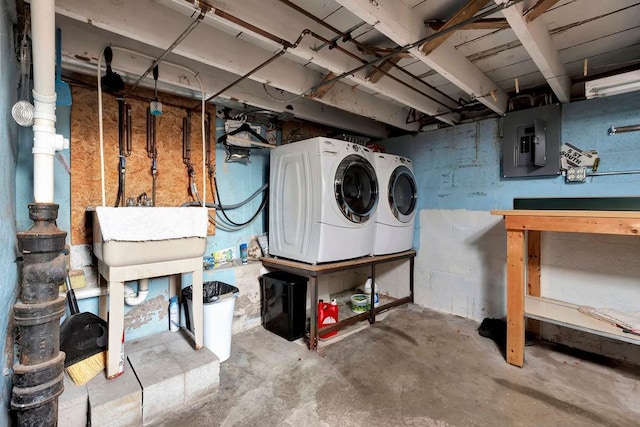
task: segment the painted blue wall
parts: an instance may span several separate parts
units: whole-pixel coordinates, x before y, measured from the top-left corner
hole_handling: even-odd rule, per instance
[[[221,144],[216,144],[216,173],[220,200],[225,205],[230,205],[241,202],[250,196],[268,181],[269,149],[251,149],[250,163],[225,162],[226,154],[225,147]],[[217,228],[215,236],[209,238],[206,253],[209,257],[214,251],[232,247],[238,252],[240,243],[247,243],[251,237],[263,233],[266,229],[266,218],[264,210],[250,226],[242,230],[230,232]],[[236,223],[242,223],[250,219],[259,207],[263,196],[268,194],[268,189],[243,207],[226,212],[228,217]],[[218,119],[216,125],[216,139],[224,134],[224,120]]]
[[[565,183],[563,177],[518,178],[502,178],[500,171],[502,142],[500,134],[503,119],[490,119],[439,130],[391,139],[383,142],[388,152],[412,158],[419,191],[418,209],[439,209],[446,210],[461,209],[483,211],[494,209],[512,209],[514,197],[586,197],[632,195],[640,197],[640,174],[593,177],[582,183]],[[570,143],[584,150],[596,150],[601,158],[599,172],[631,170],[640,170],[640,132],[608,135],[608,129],[612,126],[622,126],[640,123],[640,97],[637,92],[613,97],[578,102],[562,106],[562,126],[561,143]],[[415,248],[419,247],[419,221],[416,221]]]
[[[9,425],[9,407],[12,384],[12,369],[14,364],[12,307],[17,296],[18,288],[18,274],[16,262],[17,251],[16,226],[15,222],[16,212],[16,163],[18,147],[17,126],[11,116],[11,108],[17,99],[17,88],[19,77],[19,70],[14,50],[13,25],[16,21],[15,2],[8,0],[3,0],[0,7],[0,110],[4,118],[0,121],[0,198],[2,202],[0,213],[0,264],[2,268],[0,275],[0,330],[2,334],[0,341],[0,353],[2,357],[2,375],[0,383],[0,394],[3,408],[0,412],[0,425],[4,426]]]

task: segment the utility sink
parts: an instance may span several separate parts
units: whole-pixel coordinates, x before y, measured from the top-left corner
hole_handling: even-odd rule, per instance
[[[97,258],[109,267],[118,267],[153,263],[202,257],[206,249],[206,238],[208,218],[208,211],[204,207],[97,207],[93,213],[93,251]]]

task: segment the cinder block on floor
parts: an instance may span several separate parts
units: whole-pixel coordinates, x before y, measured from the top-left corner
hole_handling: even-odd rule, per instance
[[[88,390],[86,385],[76,386],[71,379],[65,373],[64,384],[64,391],[58,400],[58,425],[68,427],[84,427],[88,425]]]
[[[143,421],[144,425],[159,421],[171,413],[183,410],[186,406],[202,400],[215,394],[219,386],[219,360],[207,347],[197,351],[181,332],[172,332],[168,331],[127,343],[127,356],[143,390]]]
[[[130,364],[126,361],[125,371],[121,376],[110,380],[101,373],[87,384],[89,400],[89,416],[92,427],[103,426],[115,427],[120,426],[138,426],[143,424],[142,389]]]

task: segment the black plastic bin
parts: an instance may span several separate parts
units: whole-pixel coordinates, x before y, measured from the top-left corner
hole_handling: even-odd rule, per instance
[[[295,340],[304,336],[306,327],[306,302],[307,278],[284,272],[277,271],[262,275],[261,285],[262,303],[261,315],[264,328],[290,341]]]

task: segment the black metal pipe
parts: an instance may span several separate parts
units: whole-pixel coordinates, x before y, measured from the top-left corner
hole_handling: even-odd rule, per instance
[[[66,265],[64,253],[66,232],[59,230],[56,225],[58,204],[29,204],[29,215],[34,224],[26,231],[17,234],[22,263],[20,300],[14,305],[14,320],[16,327],[16,342],[18,349],[18,363],[14,365],[13,386],[11,400],[11,407],[14,424],[21,427],[42,426],[56,426],[58,415],[58,398],[64,389],[64,353],[60,351],[59,325],[65,310],[65,299],[58,296],[58,287],[64,282],[66,275]]]

